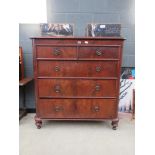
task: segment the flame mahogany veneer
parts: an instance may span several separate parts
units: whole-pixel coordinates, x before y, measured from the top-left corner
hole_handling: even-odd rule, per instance
[[[42,123],[42,119],[53,120],[111,120],[113,129],[116,129],[118,125],[118,110],[119,92],[120,76],[120,72],[122,57],[122,52],[124,39],[120,37],[59,37],[32,37],[33,49],[34,70],[35,88],[36,108],[36,112],[35,121],[37,128],[41,128]]]

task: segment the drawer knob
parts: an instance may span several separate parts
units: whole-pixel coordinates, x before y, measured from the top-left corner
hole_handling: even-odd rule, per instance
[[[54,55],[57,56],[61,55],[61,50],[60,50],[56,48],[55,50],[54,48]]]
[[[63,107],[61,106],[55,106],[54,109],[55,112],[58,112],[63,111]]]
[[[96,91],[100,91],[100,85],[96,85],[95,89]]]
[[[99,50],[96,50],[96,54],[97,56],[101,56],[102,54],[103,53]]]
[[[82,42],[81,41],[77,41],[77,44],[82,44]]]
[[[99,66],[96,67],[96,72],[100,72],[101,71],[101,67]]]
[[[61,89],[60,90],[60,85],[56,85],[54,89],[56,93],[60,93]]]
[[[90,43],[88,41],[84,41],[85,45],[86,44]]]
[[[55,70],[56,72],[60,71],[60,67],[59,66],[55,66]]]
[[[95,112],[99,112],[100,109],[99,106],[94,106],[93,109]]]

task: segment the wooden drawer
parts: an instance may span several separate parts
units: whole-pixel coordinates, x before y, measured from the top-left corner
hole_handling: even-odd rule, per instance
[[[38,109],[38,115],[42,118],[84,118],[107,118],[114,118],[116,117],[117,107],[117,103],[115,99],[76,99],[78,100],[72,99],[41,99],[39,100]]]
[[[39,61],[38,64],[38,76],[49,77],[117,77],[117,62],[115,61]]]
[[[115,37],[113,37],[113,39],[109,37],[105,39],[102,37],[96,37],[76,38],[71,37],[71,38],[65,36],[66,37],[62,38],[63,37],[59,38],[56,37],[49,39],[49,36],[47,39],[43,38],[36,38],[35,40],[35,44],[44,45],[48,44],[51,45],[67,45],[65,44],[70,45],[77,45],[75,46],[84,45],[82,46],[87,45],[115,45],[120,46],[121,43],[122,45],[122,39],[118,39]]]
[[[112,47],[114,46],[110,47],[112,46],[99,47],[95,47],[93,46],[91,47],[79,47],[79,50],[78,55],[79,59],[118,59],[119,57],[119,50],[118,46],[114,47],[116,46]]]
[[[58,46],[60,47],[54,46],[37,46],[37,58],[53,58],[58,59],[69,58],[71,59],[76,58],[76,47],[68,47]]]
[[[40,98],[64,97],[104,97],[115,97],[116,95],[116,80],[90,80],[70,79],[72,80],[64,79],[39,79],[38,82],[39,96]]]

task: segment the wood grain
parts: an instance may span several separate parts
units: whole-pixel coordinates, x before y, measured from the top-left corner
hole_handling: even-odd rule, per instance
[[[36,114],[35,119],[37,127],[41,129],[42,119],[55,120],[111,120],[113,129],[115,129],[118,125],[118,111],[119,95],[120,73],[120,69],[122,60],[122,56],[123,44],[124,38],[120,37],[32,37],[33,47],[34,73],[35,84],[36,104]]]

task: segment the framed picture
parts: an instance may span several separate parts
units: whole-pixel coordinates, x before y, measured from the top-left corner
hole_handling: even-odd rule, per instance
[[[88,24],[86,28],[86,36],[93,37],[98,37],[111,36],[115,36],[119,37],[121,34],[121,24],[109,24],[95,23],[91,23],[93,24]]]
[[[41,32],[42,35],[57,36],[73,36],[74,32],[74,26],[73,24],[65,23],[42,23],[44,24],[40,24]]]
[[[134,96],[133,91],[135,88],[135,68],[133,67],[123,67],[121,71],[120,87],[119,104],[119,111],[122,112],[132,112],[134,108],[133,105],[134,107],[134,105],[133,101],[134,102],[133,98]]]

